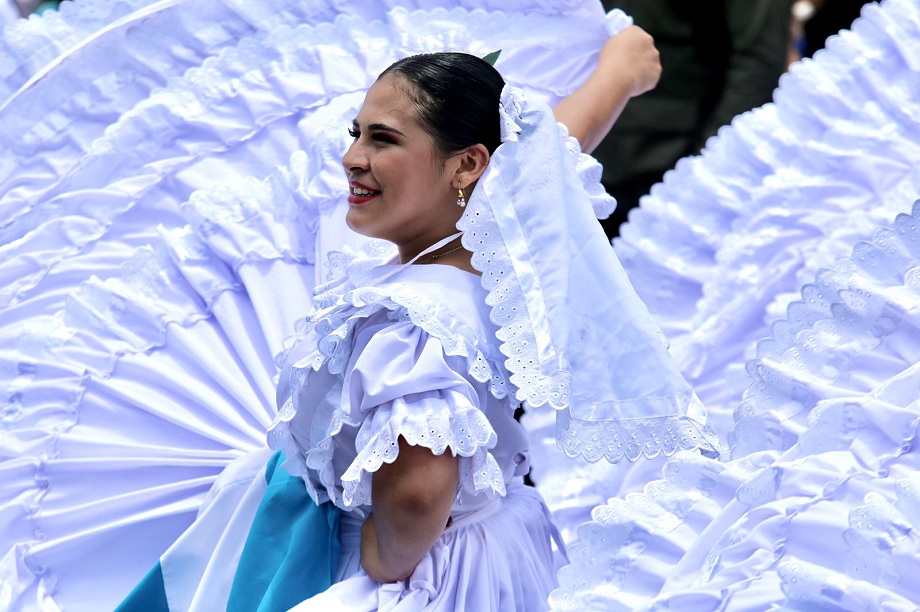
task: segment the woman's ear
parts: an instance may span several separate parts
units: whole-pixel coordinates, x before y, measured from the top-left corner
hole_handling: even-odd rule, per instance
[[[484,145],[480,144],[476,144],[471,146],[456,156],[458,163],[454,175],[454,182],[460,186],[465,188],[475,183],[484,172],[490,160],[490,154]]]

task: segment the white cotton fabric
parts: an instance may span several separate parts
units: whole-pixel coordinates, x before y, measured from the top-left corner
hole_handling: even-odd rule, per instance
[[[708,430],[705,410],[668,353],[666,341],[636,293],[597,222],[594,201],[610,201],[594,177],[580,170],[550,108],[508,85],[501,94],[502,140],[473,193],[457,228],[464,230],[463,245],[473,253],[472,264],[481,271],[493,322],[500,326],[497,334],[516,398],[530,409],[555,409],[557,443],[570,457],[617,462],[696,448],[709,455],[718,454],[718,441]]]
[[[271,446],[284,451],[287,471],[302,477],[316,502],[330,500],[349,515],[343,518],[341,574],[349,578],[298,609],[327,609],[331,606],[369,610],[542,609],[555,582],[549,511],[536,492],[522,485],[521,478],[529,467],[526,436],[513,417],[515,402],[504,392],[502,367],[495,361],[494,332],[478,276],[449,266],[379,266],[363,273],[366,262],[350,263],[346,276],[318,297],[310,328],[289,354],[279,398],[284,404],[268,436]],[[368,578],[358,567],[356,527],[371,511],[371,476],[383,464],[397,459],[400,435],[410,444],[461,457],[459,485],[451,512],[452,523],[406,581],[384,586]]]
[[[513,481],[506,496],[489,502],[478,510],[458,515],[452,526],[448,528],[407,580],[383,585],[371,579],[360,569],[346,579],[294,608],[296,612],[343,610],[354,612],[382,610],[404,612],[419,610],[451,612],[458,610],[512,610],[522,612],[545,610],[548,606],[545,590],[555,583],[548,517],[548,511],[535,489]]]
[[[354,239],[342,222],[347,186],[340,161],[348,142],[347,129],[369,85],[388,64],[405,55],[449,48],[482,55],[501,48],[500,72],[551,105],[570,93],[590,74],[606,35],[602,6],[588,0],[337,1],[333,0],[79,0],[10,25],[0,39],[0,608],[83,611],[112,610],[173,542],[189,528],[211,486],[236,457],[265,448],[264,432],[278,412],[274,400],[278,371],[275,359],[311,306],[314,284],[329,277],[326,254]]]

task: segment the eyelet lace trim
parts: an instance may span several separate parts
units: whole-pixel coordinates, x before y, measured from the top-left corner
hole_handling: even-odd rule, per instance
[[[604,458],[611,463],[617,463],[624,459],[634,462],[641,457],[652,459],[662,454],[669,456],[678,451],[698,449],[708,457],[718,457],[718,452],[714,448],[711,435],[701,431],[699,427],[686,419],[675,417],[614,421],[590,421],[572,418],[567,408],[557,413],[557,444],[571,458],[581,457],[592,463]]]
[[[382,462],[395,460],[395,440],[401,433],[410,441],[432,448],[437,454],[448,446],[467,461],[461,461],[461,484],[466,490],[504,495],[504,479],[497,462],[486,449],[494,445],[494,432],[482,412],[452,415],[444,422],[431,415],[425,422],[392,422],[386,431],[359,454],[343,481],[341,493],[332,470],[333,439],[345,425],[358,429],[364,421],[354,419],[338,405],[342,383],[326,395],[322,408],[332,414],[323,440],[312,449],[302,449],[293,436],[289,425],[298,408],[288,400],[269,431],[269,446],[284,451],[289,471],[308,480],[308,490],[317,502],[329,499],[343,508],[355,507],[369,500],[369,484],[361,475],[378,469]],[[465,357],[470,375],[476,380],[489,384],[492,395],[500,400],[507,396],[507,374],[488,348],[488,344],[449,312],[438,307],[407,284],[394,282],[379,286],[355,287],[351,279],[381,262],[378,258],[341,255],[345,275],[317,289],[314,314],[308,319],[317,338],[317,349],[292,368],[292,398],[308,382],[310,373],[324,367],[331,373],[342,376],[351,356],[351,339],[356,326],[365,319],[385,309],[393,321],[409,321],[440,342],[446,355]],[[382,247],[372,243],[368,247],[371,253]],[[444,440],[438,439],[438,432],[450,436]],[[300,331],[305,334],[311,327],[306,324]]]
[[[399,415],[389,421],[385,427],[374,434],[342,477],[344,503],[349,506],[359,506],[371,503],[371,481],[366,476],[376,471],[385,463],[392,463],[398,457],[398,437],[402,435],[410,445],[428,447],[437,456],[449,451],[467,460],[461,462],[461,486],[472,494],[484,492],[488,497],[505,496],[505,486],[503,474],[495,459],[487,449],[494,447],[497,437],[487,418],[480,410],[471,408],[463,411],[452,410],[449,414]]]
[[[847,386],[858,393],[865,383],[850,380],[846,375],[852,364],[867,356],[894,331],[920,338],[913,313],[920,290],[920,204],[918,200],[911,215],[899,214],[892,228],[881,228],[870,242],[858,242],[849,258],[839,258],[834,268],[819,271],[815,283],[803,286],[800,300],[789,305],[786,319],[773,324],[770,337],[757,344],[757,357],[748,363],[747,369],[753,380],[735,416],[735,427],[729,438],[735,457],[768,448],[786,449],[797,439],[792,432],[801,427],[802,418],[820,418],[820,411],[811,416],[812,409],[821,398],[819,390],[832,385],[839,396]],[[895,362],[875,368],[873,378],[882,380],[910,364],[911,355],[895,355]],[[839,442],[849,446],[840,436],[847,433],[837,432]]]
[[[516,280],[511,260],[497,226],[494,216],[487,206],[472,198],[456,227],[463,232],[462,245],[472,253],[472,265],[482,273],[482,285],[489,292],[486,302],[491,308],[491,320],[500,327],[496,335],[502,343],[500,349],[508,358],[505,364],[511,374],[511,382],[516,386],[515,397],[534,406],[540,406],[548,402],[558,411],[568,405],[570,377],[563,372],[547,377],[532,367],[538,362],[535,357],[536,339],[527,319],[527,310],[521,289]],[[523,93],[516,88],[506,87],[502,94],[501,114],[503,136],[513,139],[521,130],[519,124]]]
[[[488,338],[482,338],[449,311],[436,305],[408,284],[399,282],[389,282],[381,286],[354,286],[349,277],[317,288],[314,312],[309,318],[320,338],[317,352],[310,358],[313,369],[326,365],[332,373],[342,373],[351,355],[350,338],[355,324],[382,309],[390,310],[393,320],[407,320],[439,340],[447,356],[462,356],[467,360],[469,374],[481,382],[489,382],[491,392],[498,400],[508,395],[507,373],[500,364],[500,357],[490,348]],[[369,258],[355,257],[349,267],[354,275],[359,268],[382,263]]]
[[[482,285],[489,293],[486,302],[491,308],[491,320],[500,327],[496,335],[501,342],[500,351],[507,356],[505,365],[511,373],[510,380],[515,387],[515,398],[534,407],[550,404],[557,412],[557,440],[567,455],[594,461],[604,458],[615,461],[625,458],[634,461],[641,456],[653,457],[662,452],[670,454],[681,448],[696,447],[715,448],[713,436],[679,417],[616,422],[573,419],[569,414],[571,376],[565,371],[546,376],[539,371],[535,331],[531,325],[522,291],[493,213],[482,200],[472,198],[457,226],[463,233],[463,246],[473,253],[472,265],[482,272]],[[596,212],[611,211],[613,202],[599,184],[601,167],[581,153],[578,143],[561,127],[567,148]],[[501,109],[503,132],[506,138],[514,139],[520,131],[519,125],[523,94],[513,87],[506,87],[502,95]]]

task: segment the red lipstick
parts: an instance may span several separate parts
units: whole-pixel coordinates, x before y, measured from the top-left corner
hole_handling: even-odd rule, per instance
[[[366,203],[379,195],[381,193],[353,180],[349,184],[350,190],[350,194],[347,199],[349,204],[358,205]],[[370,192],[370,195],[356,195],[354,192],[355,188]]]

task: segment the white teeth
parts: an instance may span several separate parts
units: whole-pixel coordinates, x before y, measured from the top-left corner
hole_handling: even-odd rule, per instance
[[[359,196],[369,196],[377,194],[379,192],[369,190],[362,188],[358,187],[354,187],[353,190],[354,195]]]

